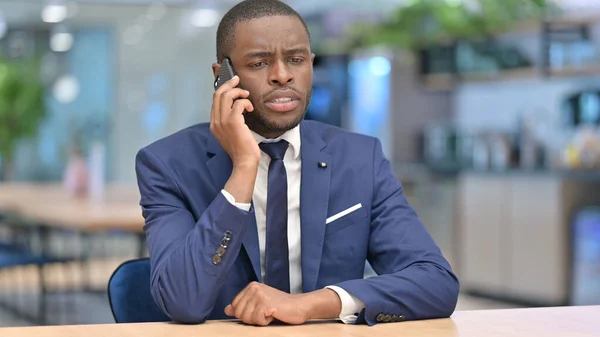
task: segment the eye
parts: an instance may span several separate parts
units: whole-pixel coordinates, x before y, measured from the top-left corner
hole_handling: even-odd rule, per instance
[[[266,62],[256,62],[258,63],[251,64],[250,67],[253,68],[261,68],[265,66],[266,66]]]
[[[299,64],[303,62],[304,60],[305,59],[301,58],[295,57],[297,58],[292,58],[291,57],[290,62],[294,64]]]

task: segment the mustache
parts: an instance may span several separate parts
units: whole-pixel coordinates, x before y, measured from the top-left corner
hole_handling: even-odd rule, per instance
[[[262,98],[263,100],[270,95],[276,92],[283,91],[292,91],[302,97],[306,97],[306,94],[290,86],[288,86],[284,87],[276,88],[262,95]]]

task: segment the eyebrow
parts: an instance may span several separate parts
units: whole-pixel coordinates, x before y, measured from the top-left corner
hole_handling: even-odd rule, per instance
[[[244,55],[245,58],[266,58],[271,57],[275,54],[273,52],[263,51],[253,51]],[[299,48],[294,48],[283,51],[284,55],[309,54],[308,53],[308,49],[304,47],[297,47]]]
[[[284,54],[287,55],[304,54],[308,54],[309,52],[307,48],[303,47],[299,47],[297,48],[293,48],[285,51]]]

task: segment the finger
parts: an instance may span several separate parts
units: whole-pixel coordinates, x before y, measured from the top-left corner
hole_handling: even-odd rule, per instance
[[[237,99],[233,105],[231,114],[234,116],[243,114],[244,111],[253,112],[254,108],[250,100],[246,99]]]
[[[266,318],[271,321],[275,319],[279,319],[277,316],[277,312],[275,308],[276,307],[268,307],[267,309],[266,307],[265,314]]]
[[[220,117],[219,107],[220,107],[219,101],[220,101],[217,95],[213,93],[213,101],[211,110],[210,115],[210,128],[212,133],[215,134],[218,130],[219,129]]]
[[[234,310],[237,305],[238,305],[240,301],[244,296],[244,295],[247,291],[250,285],[247,286],[239,292],[233,300],[231,304]]]
[[[242,315],[247,304],[253,299],[255,294],[257,290],[257,286],[251,283],[243,290],[238,295],[239,299],[233,301],[232,304],[235,314],[236,318],[241,318]]]
[[[243,100],[249,96],[249,92],[243,89],[235,88],[226,92],[221,96],[220,103],[220,108],[219,112],[220,116],[220,119],[222,123],[229,119],[230,113],[231,115],[233,104],[239,100]]]
[[[224,92],[219,96],[220,112],[222,113],[226,110],[231,108],[236,100],[248,98],[250,94],[247,90],[239,88],[233,88]]]
[[[217,121],[221,119],[220,117],[221,99],[222,95],[226,92],[236,87],[239,83],[239,77],[236,75],[230,80],[226,82],[214,92],[213,97],[213,105],[211,111],[211,120]]]
[[[232,88],[231,81],[229,81],[225,83],[213,93],[213,102],[211,112],[211,121],[219,121],[220,119],[220,109],[221,97],[223,93]],[[239,78],[235,80],[239,82]]]
[[[264,306],[260,306],[256,307],[253,313],[252,320],[256,325],[265,326],[271,323],[272,319],[267,313]]]
[[[233,308],[231,304],[230,304],[225,307],[224,312],[227,316],[229,316],[233,317],[235,314]]]
[[[248,90],[243,89],[239,88],[233,88],[229,90],[224,92],[220,95],[221,99],[220,100],[222,105],[224,101],[224,100],[229,101],[231,101],[231,106],[233,105],[233,101],[237,99],[250,97],[249,96],[250,94]]]
[[[234,312],[234,316],[240,319],[241,319],[245,309],[250,299],[247,297],[245,296],[241,298],[241,299],[238,303],[238,304],[233,306]]]
[[[239,76],[235,75],[229,80],[224,83],[215,92],[216,95],[220,96],[225,92],[229,90],[238,86],[239,82]]]
[[[258,310],[257,306],[258,302],[256,299],[250,299],[246,304],[244,309],[239,318],[245,323],[248,324],[257,324],[257,323],[254,318],[255,314]]]
[[[245,288],[241,290],[231,303],[234,308],[239,300],[246,295],[247,291],[252,293],[256,292],[257,289],[260,284],[257,282],[250,282]]]

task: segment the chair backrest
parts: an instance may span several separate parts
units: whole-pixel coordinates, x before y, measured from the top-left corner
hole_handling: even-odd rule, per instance
[[[164,322],[170,320],[160,309],[153,300],[150,290],[150,263],[148,258],[127,261],[123,263],[114,271],[109,280],[108,287],[108,297],[112,313],[116,323]]]

